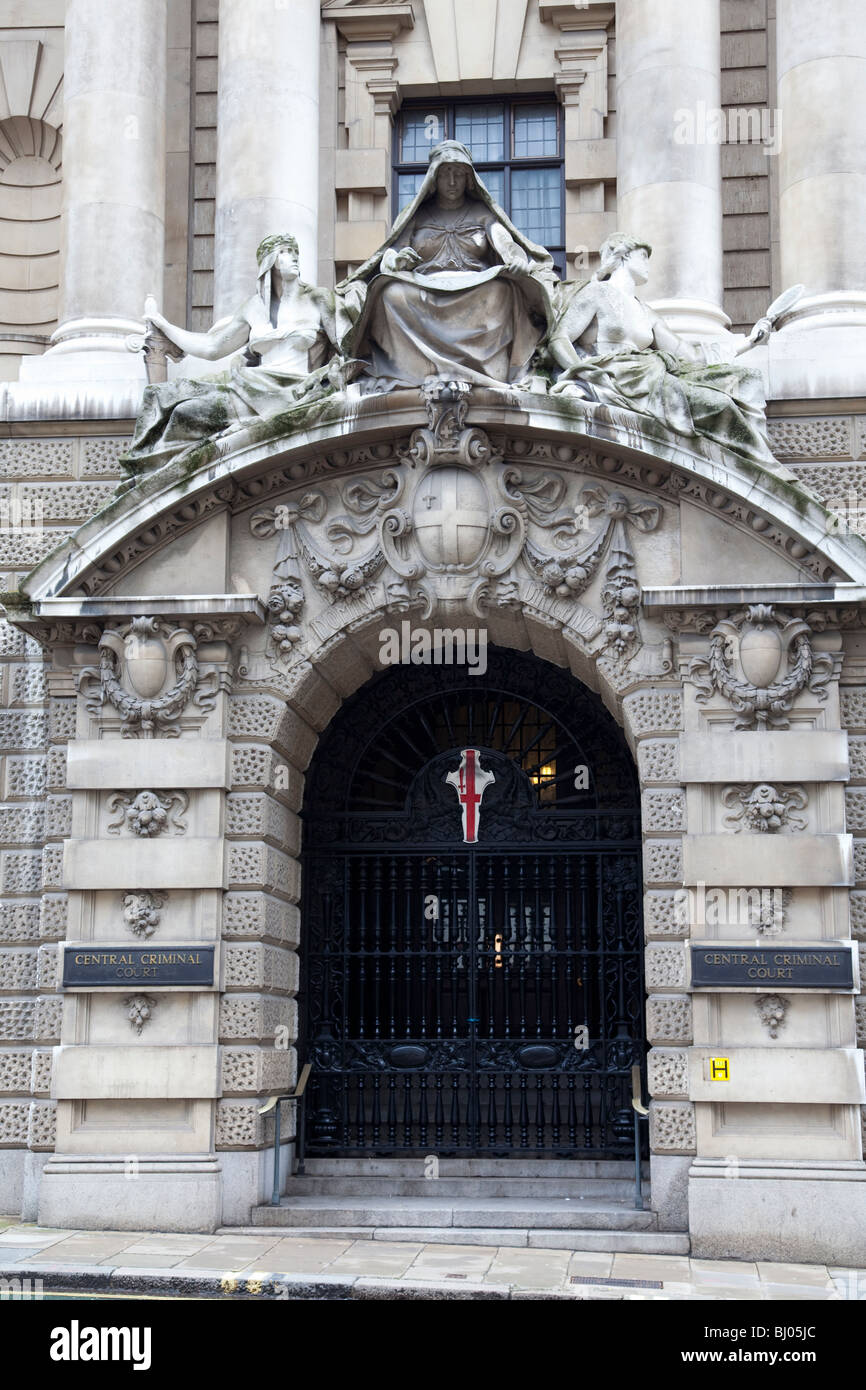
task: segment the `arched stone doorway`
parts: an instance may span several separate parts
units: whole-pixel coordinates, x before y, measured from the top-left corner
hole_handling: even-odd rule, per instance
[[[301,966],[301,1056],[312,1063],[306,1149],[312,1155],[393,1155],[435,1152],[449,1156],[622,1157],[634,1151],[630,1068],[645,1061],[639,795],[636,772],[620,730],[599,700],[567,672],[527,654],[491,647],[483,674],[464,665],[399,666],[372,679],[342,706],[320,742],[306,781]]]

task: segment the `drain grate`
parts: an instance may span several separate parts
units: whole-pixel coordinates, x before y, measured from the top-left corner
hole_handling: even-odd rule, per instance
[[[584,1284],[639,1288],[662,1289],[664,1284],[660,1281],[608,1277],[604,1278],[588,1276],[570,1276],[570,1284]]]
[[[451,1279],[464,1279],[468,1278],[468,1273],[447,1273],[444,1278]]]

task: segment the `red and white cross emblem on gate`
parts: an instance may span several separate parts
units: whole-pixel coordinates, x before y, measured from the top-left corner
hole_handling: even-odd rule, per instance
[[[496,780],[492,772],[481,769],[479,761],[480,755],[478,749],[464,749],[461,754],[461,761],[458,769],[447,774],[444,780],[449,784],[453,785],[457,791],[462,813],[463,837],[466,843],[477,843],[480,809],[480,805],[485,788]]]

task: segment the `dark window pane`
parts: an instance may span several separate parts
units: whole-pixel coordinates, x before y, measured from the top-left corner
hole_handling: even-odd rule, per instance
[[[487,188],[496,203],[502,205],[504,194],[504,174],[502,170],[479,170],[478,175],[480,179]]]
[[[539,105],[523,105],[514,107],[514,158],[533,158],[554,157],[558,156],[557,121],[557,110],[555,106]]]
[[[443,108],[433,108],[429,110],[418,108],[403,112],[401,161],[410,163],[427,162],[431,147],[445,138],[445,114]]]
[[[467,146],[476,162],[500,160],[504,158],[504,110],[501,104],[458,107],[455,113],[455,138]]]
[[[513,170],[511,182],[511,217],[516,226],[532,240],[544,246],[561,244],[561,170],[557,168]]]
[[[397,207],[398,212],[410,203],[420,188],[425,175],[420,173],[398,174]]]

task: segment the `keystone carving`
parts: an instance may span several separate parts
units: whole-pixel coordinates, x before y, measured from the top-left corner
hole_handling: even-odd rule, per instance
[[[148,790],[143,790],[134,796],[129,793],[114,793],[108,800],[108,810],[110,814],[120,813],[106,826],[108,834],[119,835],[123,824],[136,835],[143,838],[152,838],[158,835],[170,825],[179,834],[185,833],[187,823],[180,818],[188,808],[189,798],[185,792],[173,791],[161,794]]]
[[[127,1016],[136,1033],[140,1035],[145,1024],[149,1022],[158,1002],[154,997],[140,994],[125,997],[123,1003],[127,1010]]]
[[[481,619],[489,602],[521,606],[521,580],[541,587],[550,599],[576,600],[601,573],[604,617],[596,622],[605,639],[596,649],[615,663],[625,663],[638,644],[637,611],[641,598],[629,531],[650,532],[658,526],[663,511],[657,502],[628,496],[599,484],[587,485],[569,502],[567,479],[557,472],[532,472],[505,462],[482,429],[465,427],[470,387],[460,381],[432,380],[422,389],[429,425],[415,431],[396,465],[350,481],[341,491],[342,512],[328,519],[325,494],[313,489],[294,501],[255,512],[249,524],[256,537],[279,537],[268,604],[275,617],[270,633],[275,657],[286,659],[300,639],[305,577],[333,602],[364,596],[383,583],[392,609],[421,604],[424,617],[460,602]]]
[[[133,934],[141,938],[148,938],[154,934],[161,921],[161,910],[166,900],[167,895],[145,890],[131,890],[123,895],[122,904],[124,923]]]
[[[195,702],[204,714],[212,710],[219,688],[219,678],[213,671],[201,677],[196,656],[197,637],[186,628],[172,628],[155,617],[134,617],[126,627],[106,630],[99,641],[99,667],[86,667],[79,675],[79,689],[84,695],[88,713],[99,718],[107,700],[122,716],[121,734],[125,737],[153,738],[161,733],[166,737],[178,737],[180,730],[175,725],[191,702]]]
[[[804,789],[799,786],[777,788],[771,784],[741,785],[728,786],[722,793],[722,801],[725,806],[739,805],[739,809],[724,817],[724,824],[737,832],[745,830],[757,833],[776,833],[782,829],[805,830],[807,821],[794,813],[808,804],[808,797]]]
[[[754,911],[750,911],[750,922],[759,934],[767,936],[777,935],[784,931],[786,923],[786,915],[794,894],[792,888],[778,888],[760,890],[760,903]]]
[[[778,1032],[785,1024],[787,1011],[789,1007],[789,1000],[777,994],[764,994],[756,997],[755,1005],[760,1021],[768,1030],[770,1037],[774,1039],[778,1036]]]
[[[808,623],[775,610],[772,605],[751,605],[730,618],[717,623],[710,633],[709,654],[691,661],[689,677],[698,688],[697,700],[703,704],[715,691],[721,694],[737,713],[736,729],[788,728],[787,716],[797,695],[808,687],[821,700],[827,699],[825,687],[832,673],[832,660],[827,654],[813,655]],[[735,675],[733,662],[739,663],[744,679]]]

